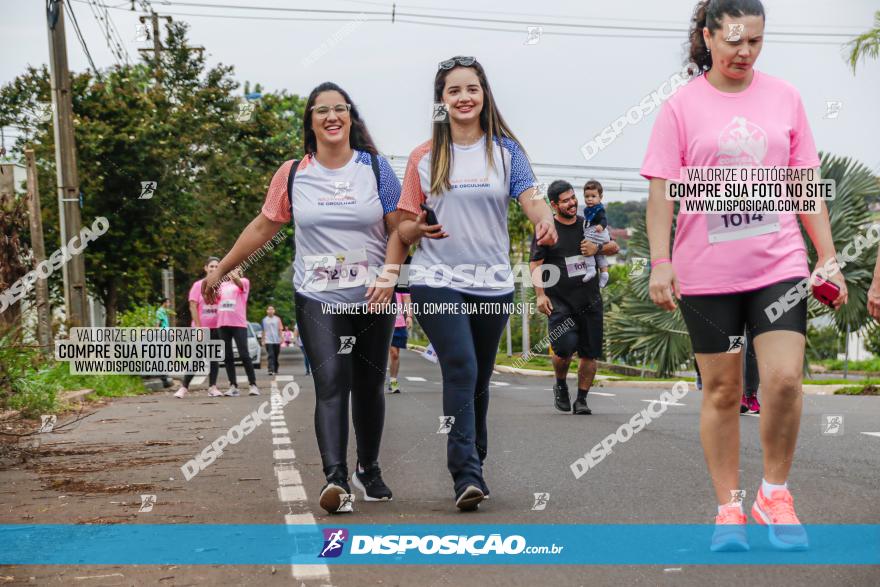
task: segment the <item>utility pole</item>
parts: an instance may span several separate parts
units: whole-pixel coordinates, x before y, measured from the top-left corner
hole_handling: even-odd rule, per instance
[[[31,246],[35,268],[46,259],[41,216],[41,207],[37,173],[34,150],[26,149],[24,153],[26,161],[29,217],[31,238]],[[51,310],[48,294],[48,283],[46,279],[39,278],[36,282],[35,286],[37,317],[37,336],[42,352],[51,353],[54,347],[51,323]]]
[[[149,16],[140,16],[139,21],[144,25],[149,17],[151,25],[150,33],[153,43],[152,49],[148,48],[139,48],[139,52],[152,52],[155,60],[154,75],[156,79],[156,88],[161,85],[162,72],[161,65],[161,53],[163,49],[161,42],[161,36],[159,23],[160,19],[165,19],[169,24],[173,21],[171,16],[161,16],[151,9]],[[203,52],[205,47],[197,46],[199,47],[185,47],[188,50]]]
[[[66,246],[72,237],[79,234],[81,226],[79,186],[76,159],[71,92],[65,37],[63,0],[47,0],[47,13],[54,130],[61,240],[62,246]],[[73,256],[63,267],[66,316],[71,327],[82,327],[90,324],[85,283],[85,271],[84,254]]]

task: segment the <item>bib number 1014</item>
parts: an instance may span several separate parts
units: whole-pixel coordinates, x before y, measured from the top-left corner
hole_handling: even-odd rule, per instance
[[[759,214],[725,214],[721,215],[722,220],[725,228],[745,226],[755,223],[759,223],[763,221],[763,215]]]

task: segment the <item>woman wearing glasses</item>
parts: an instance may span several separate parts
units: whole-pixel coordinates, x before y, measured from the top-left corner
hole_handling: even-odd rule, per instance
[[[476,313],[419,314],[418,319],[437,352],[443,376],[443,423],[448,431],[447,450],[448,467],[453,479],[456,506],[462,510],[474,510],[489,493],[481,468],[487,453],[487,416],[490,380],[500,337],[509,315],[502,304],[512,301],[514,287],[508,257],[509,244],[507,210],[511,199],[517,199],[534,226],[539,244],[554,244],[556,237],[552,214],[542,197],[535,197],[535,179],[524,151],[498,110],[483,68],[473,57],[456,57],[441,63],[434,79],[435,114],[439,111],[444,119],[433,124],[432,138],[414,150],[409,158],[399,207],[403,212],[399,236],[408,244],[422,239],[413,259],[410,280],[411,297],[421,308],[428,304],[478,304]],[[420,205],[427,205],[436,212],[438,224],[430,226]],[[446,271],[438,286],[438,278],[431,270]]]
[[[211,293],[214,282],[273,237],[282,226],[293,219],[295,234],[294,286],[297,324],[312,365],[316,394],[315,429],[327,483],[320,492],[320,506],[330,513],[336,513],[344,502],[341,496],[350,493],[346,458],[349,424],[349,395],[356,438],[358,462],[351,481],[363,493],[365,502],[391,500],[392,493],[382,480],[378,459],[384,423],[384,375],[395,316],[389,312],[376,313],[374,304],[386,304],[391,298],[396,277],[390,269],[372,283],[365,278],[372,268],[400,265],[407,251],[396,234],[400,186],[388,162],[378,152],[356,107],[344,89],[328,81],[316,87],[309,95],[304,112],[304,160],[285,162],[273,177],[261,212],[247,227],[204,286]],[[324,313],[327,304],[334,306],[335,312]]]

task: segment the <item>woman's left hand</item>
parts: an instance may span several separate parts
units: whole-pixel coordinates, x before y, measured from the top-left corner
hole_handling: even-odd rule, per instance
[[[379,312],[386,309],[393,295],[398,276],[396,273],[385,271],[369,286],[365,295],[367,299],[367,303],[371,312]]]

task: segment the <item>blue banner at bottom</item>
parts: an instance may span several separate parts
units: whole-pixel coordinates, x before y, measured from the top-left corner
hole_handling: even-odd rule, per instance
[[[750,551],[713,553],[709,548],[714,529],[712,525],[536,525],[517,524],[429,525],[376,525],[346,524],[341,522],[337,525],[145,525],[0,525],[0,564],[33,565],[130,564],[134,565],[309,564],[460,565],[464,564],[690,565],[808,564],[813,565],[880,565],[880,525],[804,525],[809,539],[809,549],[799,552],[780,551],[771,544],[766,526],[750,525],[746,528]]]

